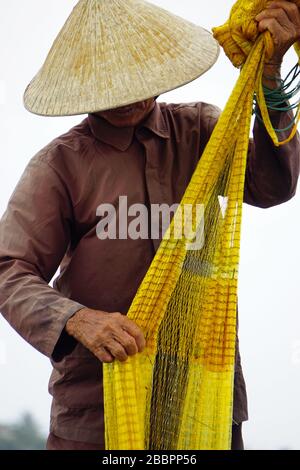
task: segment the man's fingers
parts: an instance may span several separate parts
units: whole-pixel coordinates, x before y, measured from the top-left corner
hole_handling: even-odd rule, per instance
[[[95,354],[98,359],[103,363],[112,363],[114,360],[114,358],[106,348],[102,347],[101,347],[95,351]]]
[[[107,348],[111,354],[114,358],[121,362],[125,362],[128,358],[128,355],[124,348],[118,341],[112,340],[108,343]]]
[[[281,8],[276,8],[272,9],[269,9],[265,10],[258,15],[257,15],[256,19],[257,21],[261,21],[267,19],[274,19],[283,27],[289,27],[292,23],[289,18],[285,11]]]
[[[142,330],[131,320],[126,317],[124,317],[124,321],[122,326],[125,331],[134,338],[138,348],[138,352],[142,352],[145,348],[146,344],[144,336]]]
[[[291,22],[295,22],[295,19],[299,16],[300,16],[298,7],[295,3],[288,1],[283,0],[279,1],[275,1],[270,4],[266,7],[266,9],[270,9],[277,8],[283,9]]]
[[[272,19],[276,20],[281,27],[285,30],[290,32],[295,38],[299,37],[300,31],[300,12],[296,4],[291,2],[282,0],[282,1],[273,2],[270,4],[261,12],[255,17],[256,21],[261,22],[268,19]],[[263,29],[261,23],[259,29],[261,32],[267,28]]]
[[[114,334],[114,339],[121,344],[124,348],[127,354],[130,356],[137,354],[139,351],[138,345],[137,344],[135,338],[125,331],[124,329],[120,328],[121,329]]]
[[[127,360],[128,356],[132,356],[143,350],[145,346],[145,340],[141,329],[133,322],[119,312],[108,313],[108,312],[87,309],[83,317],[78,320],[78,333],[76,337],[86,347],[103,363],[108,363],[112,362],[116,359],[122,362]]]
[[[282,28],[279,24],[276,19],[272,18],[268,18],[261,20],[259,23],[259,31],[262,32],[268,30],[269,30],[273,37],[275,38],[282,37],[283,34],[286,34],[286,31],[282,29]]]

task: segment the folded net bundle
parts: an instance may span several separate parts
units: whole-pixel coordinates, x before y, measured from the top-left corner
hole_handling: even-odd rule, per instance
[[[180,206],[138,291],[127,316],[140,326],[148,343],[144,352],[128,359],[126,363],[104,364],[104,381],[106,446],[108,450],[129,449],[177,450],[184,449],[230,449],[231,438],[236,332],[236,313],[240,234],[245,173],[253,102],[255,94],[263,121],[275,145],[281,145],[270,121],[262,87],[263,60],[273,55],[273,43],[269,32],[259,35],[254,17],[269,3],[264,0],[238,0],[232,9],[230,18],[226,24],[214,30],[214,34],[235,66],[241,67],[241,73],[187,189]],[[192,235],[203,230],[204,244],[198,247],[191,246]],[[185,220],[183,237],[178,236],[178,220]],[[197,217],[197,207],[203,207],[203,219]],[[288,140],[296,133],[297,118],[295,123]]]

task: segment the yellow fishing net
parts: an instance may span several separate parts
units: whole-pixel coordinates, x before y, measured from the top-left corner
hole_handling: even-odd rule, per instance
[[[241,67],[240,76],[197,167],[177,212],[139,289],[127,315],[143,329],[147,344],[146,350],[123,363],[104,364],[106,448],[110,450],[127,449],[167,450],[184,449],[230,449],[231,436],[236,332],[237,287],[241,221],[245,174],[253,99],[256,94],[264,123],[275,145],[280,145],[269,118],[262,87],[262,74],[265,57],[272,57],[273,45],[270,33],[258,35],[255,17],[269,3],[263,0],[239,0],[234,6],[227,24],[214,29],[214,34],[235,66]],[[192,235],[202,232],[203,244],[192,246]],[[184,220],[185,237],[178,236],[180,220]],[[295,125],[289,139],[297,132]],[[204,209],[199,219],[199,207]]]

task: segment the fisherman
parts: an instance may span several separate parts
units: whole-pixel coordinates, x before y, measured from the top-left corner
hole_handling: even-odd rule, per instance
[[[50,358],[53,366],[49,389],[53,397],[50,432],[47,445],[48,450],[104,450],[104,419],[101,363],[126,360],[144,349],[145,341],[142,330],[125,316],[159,246],[161,237],[129,237],[121,223],[114,238],[105,237],[97,229],[105,214],[105,207],[114,207],[118,218],[122,217],[120,198],[126,196],[128,207],[179,203],[221,113],[215,106],[201,102],[185,104],[157,103],[158,95],[192,81],[212,67],[218,57],[218,46],[210,33],[149,3],[137,0],[80,0],[53,46],[43,67],[25,91],[25,105],[28,110],[39,115],[54,116],[89,114],[82,122],[41,150],[29,163],[11,197],[0,225],[0,310],[12,327],[37,350]],[[244,198],[247,203],[264,209],[287,201],[294,196],[299,172],[299,136],[280,148],[274,147],[261,121],[256,119],[253,131],[254,138],[250,144]],[[281,0],[272,3],[256,17],[260,33],[269,30],[274,40],[274,55],[265,63],[264,84],[274,89],[280,77],[280,67],[285,53],[300,37],[300,15],[297,6],[289,1]],[[237,347],[235,377],[232,449],[243,449],[242,422],[248,419],[246,393],[239,352]],[[291,112],[271,112],[273,127],[285,129],[291,121]],[[48,285],[60,265],[60,271],[53,288]]]

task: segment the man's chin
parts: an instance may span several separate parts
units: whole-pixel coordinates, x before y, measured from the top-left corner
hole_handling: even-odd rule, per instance
[[[140,123],[142,119],[134,118],[129,119],[128,116],[126,119],[119,117],[121,118],[117,118],[111,119],[109,120],[110,124],[111,124],[116,127],[133,127],[139,124],[139,121]]]

